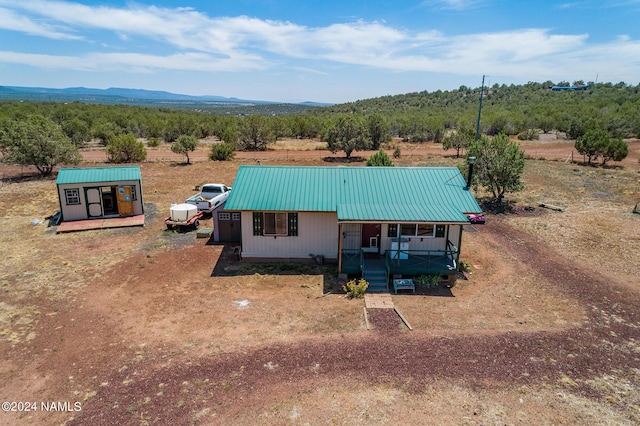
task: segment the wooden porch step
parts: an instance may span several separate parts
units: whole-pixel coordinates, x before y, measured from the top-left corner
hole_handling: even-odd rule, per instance
[[[370,277],[363,278],[368,282],[369,285],[366,292],[388,292],[389,290],[387,281],[385,276],[374,279]]]
[[[389,291],[388,286],[386,285],[377,285],[373,286],[370,284],[366,291],[366,293],[388,293]]]
[[[374,263],[365,261],[364,269],[362,272],[362,277],[369,283],[369,287],[367,288],[367,292],[387,292],[389,291],[386,272],[384,268],[381,268],[378,262]]]

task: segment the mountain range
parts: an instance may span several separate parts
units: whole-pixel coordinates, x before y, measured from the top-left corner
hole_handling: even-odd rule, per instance
[[[116,88],[100,89],[77,87],[60,89],[37,87],[0,86],[0,100],[44,101],[59,102],[77,102],[115,104],[184,107],[213,106],[227,107],[232,106],[246,106],[284,104],[280,102],[241,99],[233,97],[229,98],[220,96],[196,96],[179,94],[163,91],[155,91],[140,89]],[[311,102],[302,102],[293,104],[308,107],[314,107],[331,106],[327,104]]]

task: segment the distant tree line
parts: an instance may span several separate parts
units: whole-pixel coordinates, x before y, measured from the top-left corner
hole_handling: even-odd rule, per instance
[[[589,89],[581,91],[552,91],[551,87],[557,85],[571,85],[567,82],[555,83],[549,81],[542,83],[529,83],[522,85],[495,85],[484,88],[480,134],[492,136],[502,133],[523,138],[535,138],[535,134],[556,131],[565,133],[569,139],[576,139],[594,125],[606,131],[614,138],[640,137],[640,85],[632,86],[621,82],[617,84],[588,82]],[[461,85],[457,90],[447,91],[421,92],[368,99],[309,111],[309,115],[322,116],[329,114],[348,114],[364,116],[371,114],[381,114],[387,121],[391,135],[413,142],[433,141],[441,143],[451,129],[464,128],[475,130],[479,106],[480,88],[474,89]]]
[[[71,163],[79,158],[74,151],[93,140],[105,145],[111,161],[141,161],[146,153],[131,141],[146,139],[149,147],[162,141],[172,144],[171,149],[186,156],[187,163],[195,140],[211,137],[219,139],[224,145],[213,147],[210,155],[211,159],[229,159],[235,150],[264,150],[272,143],[283,138],[320,138],[332,152],[344,152],[349,158],[355,150],[376,149],[393,136],[411,142],[442,142],[445,149],[454,149],[459,156],[475,138],[480,90],[462,86],[457,90],[413,93],[375,98],[308,110],[299,114],[280,115],[250,114],[239,116],[223,110],[209,111],[138,106],[72,103],[4,101],[0,103],[0,155],[3,161],[19,164],[41,164],[43,173],[50,171],[51,163]],[[561,132],[581,143],[591,141],[586,132],[597,130],[605,132],[611,141],[640,136],[640,86],[588,82],[589,90],[552,92],[551,86],[569,84],[548,82],[519,85],[494,85],[484,89],[479,135],[494,136],[500,134],[526,139],[536,139],[540,133]],[[26,144],[36,146],[43,133],[50,133],[49,140],[55,140],[60,152],[46,153],[45,158],[34,159],[32,155],[22,155],[28,151]],[[606,149],[600,143],[588,160],[616,161],[624,150],[616,141],[617,146]],[[592,144],[586,143],[583,150],[588,153]],[[26,142],[16,140],[31,135]]]

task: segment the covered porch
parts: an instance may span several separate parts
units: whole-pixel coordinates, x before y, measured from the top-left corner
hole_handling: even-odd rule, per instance
[[[373,254],[361,249],[342,250],[340,257],[341,273],[345,274],[360,275],[370,283],[370,291],[388,291],[390,278],[396,276],[433,275],[455,275],[458,271],[459,248],[447,240],[446,249],[440,250],[401,250],[387,251],[383,254]]]
[[[385,269],[390,275],[451,274],[458,271],[458,266],[457,261],[459,252],[456,246],[450,245],[451,248],[444,250],[431,250],[427,251],[413,250],[404,250],[392,253],[388,251],[380,255],[373,255],[366,253],[362,250],[344,250],[341,254],[342,273],[349,274],[361,274],[366,268],[367,260],[380,259]]]
[[[338,256],[338,273],[343,274],[359,275],[369,282],[369,291],[388,291],[392,279],[409,278],[421,275],[433,275],[448,276],[457,275],[463,226],[468,223],[468,218],[459,210],[452,206],[438,205],[392,204],[369,211],[344,207],[338,210],[339,237]]]

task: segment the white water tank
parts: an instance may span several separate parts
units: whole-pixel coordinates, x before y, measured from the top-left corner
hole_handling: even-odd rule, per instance
[[[170,209],[170,215],[172,221],[181,222],[185,222],[197,214],[197,206],[191,204],[184,203],[180,204],[173,204]]]
[[[391,258],[395,260],[399,259],[403,260],[408,259],[409,240],[405,238],[397,239],[399,238],[393,238],[391,244]]]

